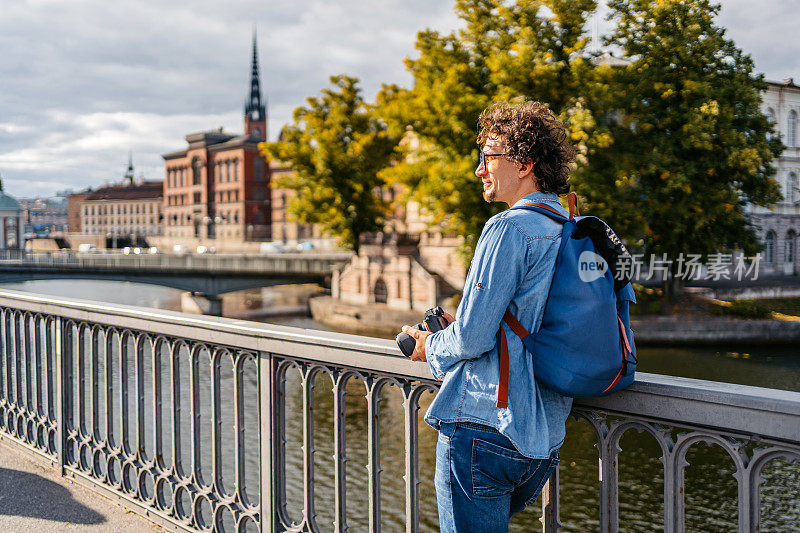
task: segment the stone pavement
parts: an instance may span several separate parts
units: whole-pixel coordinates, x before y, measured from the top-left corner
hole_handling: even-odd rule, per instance
[[[22,452],[0,443],[0,531],[9,533],[24,532],[65,532],[70,531],[144,533],[161,532],[163,529],[131,512],[101,495],[61,477],[54,471]]]

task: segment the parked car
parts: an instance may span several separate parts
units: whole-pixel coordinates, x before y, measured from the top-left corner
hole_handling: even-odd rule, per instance
[[[96,245],[87,243],[83,243],[78,245],[78,247],[77,251],[80,253],[94,253],[98,251]]]
[[[197,245],[196,252],[198,254],[214,254],[216,251],[214,247],[209,247],[202,245],[198,246]]]
[[[310,242],[301,242],[296,245],[296,250],[299,251],[308,251],[313,249],[314,248],[314,244]]]
[[[159,249],[157,247],[153,246],[147,249],[147,253],[150,254],[157,254],[161,253]]]
[[[182,244],[175,244],[172,250],[173,254],[180,255],[185,255],[190,253],[190,249],[186,246]]]
[[[265,242],[260,244],[260,253],[263,254],[278,253],[282,253],[286,251],[286,248],[284,244],[280,242]]]
[[[132,254],[133,250],[131,247],[124,247],[122,250],[122,254],[127,255],[128,255]]]

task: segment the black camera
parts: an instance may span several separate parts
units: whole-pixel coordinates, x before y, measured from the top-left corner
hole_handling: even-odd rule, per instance
[[[446,328],[448,323],[444,316],[444,312],[442,308],[438,306],[425,312],[423,322],[417,324],[412,327],[422,331],[428,331],[432,333],[439,331]],[[402,353],[407,357],[411,356],[415,347],[416,342],[413,337],[401,331],[396,337],[396,341]]]

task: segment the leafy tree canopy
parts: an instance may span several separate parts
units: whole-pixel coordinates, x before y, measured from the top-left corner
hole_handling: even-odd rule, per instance
[[[372,107],[364,102],[356,78],[341,75],[330,78],[333,88],[321,90],[321,96],[308,98],[304,107],[297,108],[293,114],[293,122],[284,128],[279,142],[260,144],[262,155],[290,163],[294,171],[273,181],[273,186],[295,190],[297,194],[287,208],[301,223],[320,224],[325,233],[337,236],[342,242],[357,251],[361,233],[380,231],[387,207],[378,192],[384,184],[378,172],[389,165],[395,155],[397,140],[389,131],[384,122],[377,118]]]
[[[725,30],[714,23],[720,7],[705,0],[610,0],[611,17],[617,27],[606,43],[622,50],[629,63],[612,68],[605,76],[596,77],[595,98],[587,99],[592,116],[600,118],[593,141],[602,140],[599,129],[606,133],[607,142],[589,143],[587,161],[575,174],[578,190],[587,200],[592,213],[604,218],[645,253],[666,254],[674,261],[680,253],[706,254],[722,250],[742,249],[750,255],[760,247],[745,212],[745,204],[768,205],[781,199],[771,162],[782,150],[781,143],[760,108],[761,92],[767,88],[761,75],[755,75],[753,61],[725,36]]]
[[[445,35],[429,30],[418,33],[416,47],[420,57],[405,60],[414,82],[410,89],[385,85],[375,104],[396,136],[411,128],[420,142],[407,144],[405,161],[382,172],[388,181],[406,184],[409,197],[419,201],[433,216],[433,221],[468,237],[473,245],[486,219],[503,206],[489,206],[482,201],[480,183],[473,175],[477,157],[475,130],[479,113],[493,101],[522,97],[545,102],[561,118],[580,154],[578,167],[573,173],[573,184],[590,212],[607,220],[628,242],[646,253],[667,254],[674,260],[680,252],[702,254],[739,247],[752,254],[759,246],[745,213],[745,204],[768,205],[780,199],[771,162],[783,147],[760,109],[760,94],[766,87],[761,76],[753,74],[753,61],[737,47],[714,22],[720,7],[707,0],[610,0],[614,32],[605,43],[627,58],[622,61],[587,53],[586,21],[597,8],[594,0],[543,0],[507,2],[495,0],[457,0],[456,11],[465,24],[462,30]]]
[[[488,205],[482,199],[481,183],[474,175],[479,147],[475,144],[477,119],[481,111],[494,101],[522,96],[548,103],[554,112],[561,113],[579,104],[584,85],[592,74],[591,64],[581,55],[587,44],[583,31],[587,18],[596,7],[595,0],[553,0],[505,2],[497,0],[457,0],[455,10],[465,24],[464,29],[444,35],[430,30],[419,32],[416,45],[420,57],[406,60],[406,65],[413,77],[412,89],[386,85],[378,96],[376,105],[396,136],[411,128],[418,141],[402,163],[387,169],[383,174],[388,182],[405,184],[409,199],[417,200],[432,216],[432,222],[465,236],[471,250],[487,218],[501,209],[501,205]],[[578,137],[586,137],[588,133],[578,132]]]

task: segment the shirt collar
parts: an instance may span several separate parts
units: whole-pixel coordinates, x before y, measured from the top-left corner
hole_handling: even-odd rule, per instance
[[[555,193],[548,193],[537,191],[526,195],[515,203],[512,207],[515,207],[533,202],[540,202],[547,201],[552,202],[559,203],[558,199],[558,195]]]

